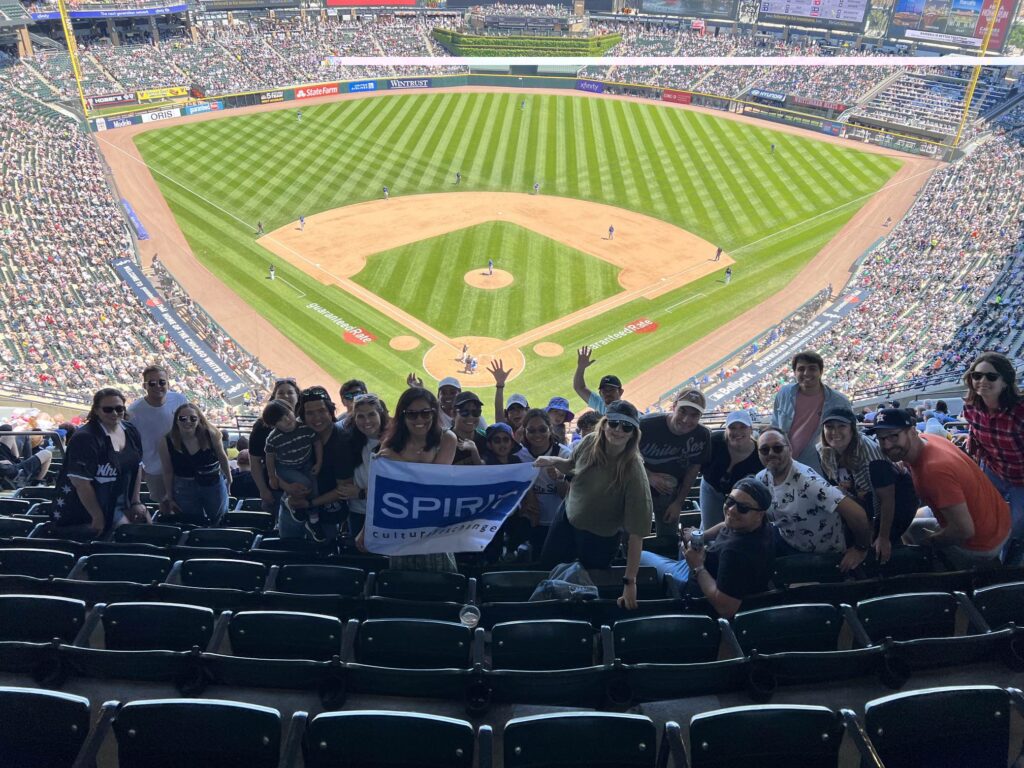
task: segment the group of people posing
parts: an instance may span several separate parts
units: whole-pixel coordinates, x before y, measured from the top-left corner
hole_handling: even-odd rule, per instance
[[[530,492],[480,557],[491,562],[504,558],[538,561],[546,568],[577,559],[587,569],[607,569],[623,547],[627,560],[621,603],[636,606],[636,577],[641,564],[670,575],[673,588],[705,595],[724,617],[736,613],[744,596],[767,589],[774,557],[798,553],[835,554],[841,571],[856,571],[870,555],[883,565],[904,542],[935,547],[957,568],[1020,562],[1024,553],[1024,409],[1012,364],[1000,354],[984,353],[967,370],[964,418],[970,426],[969,456],[943,436],[919,433],[915,413],[893,408],[879,410],[868,434],[863,434],[848,399],[821,382],[822,358],[815,352],[801,352],[792,359],[795,382],[782,388],[774,400],[773,425],[757,432],[748,411],[733,411],[715,433],[700,423],[708,404],[699,389],[678,392],[671,411],[642,415],[626,400],[620,379],[604,375],[595,393],[585,383],[592,350],[581,348],[573,388],[590,409],[577,418],[567,398],[552,397],[545,407],[532,407],[523,394],[503,395],[509,373],[498,360],[489,367],[496,383],[493,421],[485,422],[483,400],[453,378],[442,379],[435,394],[412,374],[393,411],[358,378],[341,386],[339,407],[324,387],[301,388],[293,379],[278,379],[248,439],[253,478],[264,509],[278,515],[279,535],[325,542],[344,535],[361,549],[371,462],[377,457],[409,462],[470,465],[530,462],[541,470]],[[55,524],[67,536],[98,537],[124,521],[145,522],[151,517],[141,498],[142,478],[162,517],[200,525],[216,525],[226,510],[230,470],[221,435],[194,404],[169,389],[166,370],[150,365],[142,376],[147,395],[129,404],[116,388],[97,391],[86,423],[72,438],[56,485]],[[455,571],[454,552],[392,558],[391,567]],[[679,560],[644,551],[643,540],[653,532],[680,542]],[[701,526],[679,530],[681,512],[699,482]]]

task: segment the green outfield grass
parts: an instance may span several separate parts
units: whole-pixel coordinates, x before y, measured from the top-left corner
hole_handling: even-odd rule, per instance
[[[585,307],[620,291],[617,267],[511,223],[488,222],[370,256],[366,267],[352,279],[452,338],[469,335],[509,338]],[[496,268],[511,272],[515,281],[502,289],[484,290],[468,286],[463,277],[470,271],[487,272],[487,258],[493,258]],[[562,277],[573,275],[572,290],[567,290]]]
[[[527,369],[513,386],[536,400],[570,392],[576,347],[601,340],[642,316],[659,323],[656,332],[619,337],[599,350],[593,376],[612,371],[628,380],[783,288],[902,164],[899,160],[772,130],[662,105],[582,97],[528,94],[526,110],[520,110],[521,92],[483,94],[459,93],[387,96],[303,108],[301,123],[293,110],[237,116],[155,130],[135,139],[199,259],[341,381],[357,374],[391,399],[400,391],[406,370],[420,368],[424,347],[403,353],[389,348],[386,340],[409,332],[391,318],[277,260],[253,240],[256,221],[262,219],[268,231],[305,215],[379,197],[383,184],[396,196],[453,191],[527,191],[539,180],[545,194],[579,198],[631,209],[669,221],[725,248],[737,260],[731,285],[725,287],[719,272],[653,300],[641,299],[545,339],[565,346],[566,355],[544,359],[527,350]],[[312,302],[377,337],[369,344],[344,344],[339,327],[308,307]],[[559,281],[572,292],[582,275],[560,275]],[[267,262],[277,263],[278,281],[264,280]],[[463,173],[463,185],[453,186],[455,170]]]

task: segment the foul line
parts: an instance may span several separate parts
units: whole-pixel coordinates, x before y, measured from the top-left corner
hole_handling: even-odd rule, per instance
[[[291,287],[297,293],[299,298],[304,298],[307,294],[302,291],[296,286],[289,281],[283,278],[280,278],[280,281],[285,283]]]
[[[702,292],[695,294],[665,308],[663,312],[667,314],[671,313],[677,307],[702,297],[706,297],[706,294]]]

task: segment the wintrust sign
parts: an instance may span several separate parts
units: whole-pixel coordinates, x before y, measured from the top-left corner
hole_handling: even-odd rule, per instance
[[[339,84],[335,83],[299,88],[295,90],[295,99],[300,100],[339,94]]]

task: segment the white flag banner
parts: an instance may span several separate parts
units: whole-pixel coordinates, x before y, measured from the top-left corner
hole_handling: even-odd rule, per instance
[[[405,555],[450,552],[479,552],[483,550],[532,485],[539,470],[530,464],[515,464],[488,466],[440,465],[403,462],[374,457],[370,470],[365,528],[365,545],[370,552],[387,555]]]

